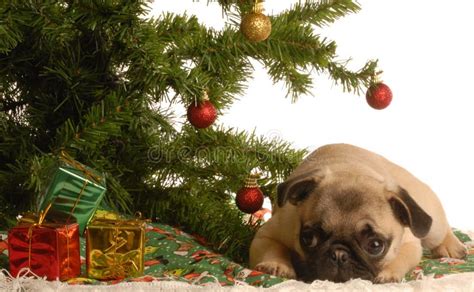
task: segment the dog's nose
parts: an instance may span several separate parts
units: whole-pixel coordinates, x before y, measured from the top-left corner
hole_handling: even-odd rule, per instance
[[[343,249],[335,249],[331,251],[331,256],[330,254],[331,261],[335,264],[343,265],[348,261],[349,255],[347,251]]]

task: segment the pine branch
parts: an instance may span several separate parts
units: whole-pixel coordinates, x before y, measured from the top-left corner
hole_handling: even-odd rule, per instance
[[[351,13],[355,13],[359,11],[360,7],[356,1],[350,0],[322,0],[316,1],[312,0],[302,1],[295,4],[289,9],[279,15],[287,23],[301,23],[307,24],[307,23],[321,27],[334,22],[339,18],[347,15]]]
[[[0,7],[0,58],[1,58],[15,47],[23,40],[23,35],[22,35],[13,19],[12,19],[10,11],[4,7]]]
[[[370,61],[364,65],[364,67],[359,70],[355,72],[350,71],[345,68],[344,64],[337,62],[330,62],[328,65],[328,72],[330,73],[336,84],[340,84],[343,86],[344,90],[349,92],[354,91],[358,94],[365,88],[369,87],[373,77],[375,75],[377,68],[377,61]]]

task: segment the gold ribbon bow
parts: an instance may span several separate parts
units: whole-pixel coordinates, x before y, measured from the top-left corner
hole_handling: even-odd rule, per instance
[[[52,205],[51,202],[44,210],[40,211],[39,215],[35,213],[29,212],[28,212],[21,216],[20,220],[19,218],[19,223],[31,224],[31,225],[30,229],[34,228],[33,227],[42,225]]]

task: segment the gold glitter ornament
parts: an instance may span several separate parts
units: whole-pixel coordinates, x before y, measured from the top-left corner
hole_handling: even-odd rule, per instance
[[[256,0],[255,6],[251,12],[243,16],[241,22],[240,29],[244,36],[249,40],[253,42],[259,42],[267,39],[271,33],[271,22],[269,17],[263,14],[263,3],[258,0]]]

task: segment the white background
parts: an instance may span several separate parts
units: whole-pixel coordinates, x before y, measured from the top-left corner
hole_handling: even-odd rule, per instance
[[[386,110],[376,111],[367,105],[364,93],[359,96],[342,92],[342,88],[333,85],[326,76],[315,76],[315,86],[311,96],[303,96],[295,103],[285,96],[286,90],[282,84],[273,85],[263,68],[256,64],[256,71],[245,95],[218,118],[218,122],[227,126],[248,130],[272,137],[277,136],[293,143],[295,147],[312,150],[324,144],[341,142],[354,144],[379,153],[406,168],[433,188],[443,203],[451,226],[474,230],[474,193],[472,189],[474,161],[474,143],[473,139],[474,115],[473,73],[474,65],[474,16],[474,0],[441,1],[437,0],[359,0],[363,11],[341,19],[330,26],[317,31],[323,36],[336,41],[341,60],[352,57],[350,68],[357,69],[370,59],[379,59],[379,66],[384,72],[382,78],[395,94],[392,103]],[[155,1],[151,14],[156,16],[165,11],[194,14],[205,24],[218,29],[223,27],[225,23],[219,4],[203,1],[180,0],[176,1]],[[265,5],[267,14],[276,14],[298,1],[266,0]]]

